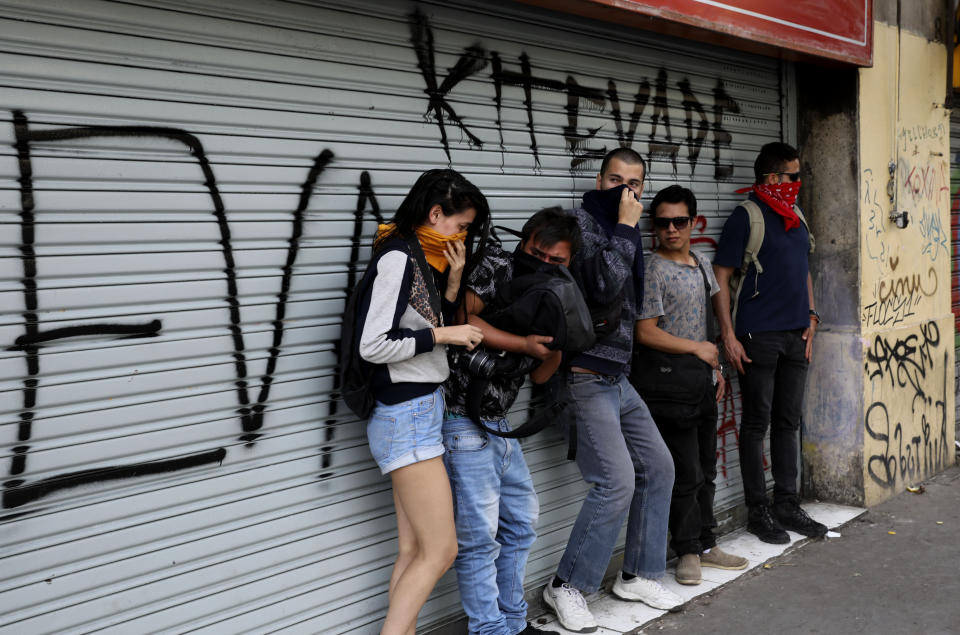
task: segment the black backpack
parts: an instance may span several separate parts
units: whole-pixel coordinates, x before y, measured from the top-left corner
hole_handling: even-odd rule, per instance
[[[533,334],[550,336],[554,339],[546,348],[576,354],[589,349],[595,343],[591,316],[579,287],[566,267],[543,263],[518,249],[513,255],[514,262],[523,259],[529,272],[514,276],[510,282],[497,290],[496,301],[479,316],[492,325],[510,333],[521,335]],[[550,425],[557,423],[567,404],[567,400],[558,390],[558,383],[552,380],[545,387],[549,396],[540,411],[528,421],[512,431],[502,432],[484,425],[480,417],[480,402],[492,375],[516,377],[530,373],[540,362],[531,357],[516,353],[488,354],[480,347],[468,356],[467,370],[473,376],[466,395],[466,406],[468,417],[489,433],[506,438],[522,438],[530,436]],[[517,235],[512,229],[497,226],[498,228]],[[500,241],[494,236],[491,240]]]
[[[373,410],[375,401],[371,390],[370,381],[373,370],[373,366],[361,358],[359,352],[360,331],[358,321],[358,311],[361,300],[368,295],[375,275],[376,266],[375,262],[371,262],[363,276],[351,292],[346,303],[341,330],[340,353],[340,383],[341,397],[346,405],[362,420],[368,419]]]
[[[372,413],[375,403],[371,387],[371,379],[374,366],[362,359],[359,353],[359,342],[362,329],[358,323],[359,304],[369,295],[376,272],[379,255],[386,252],[392,245],[402,246],[404,252],[413,257],[422,272],[429,276],[429,269],[418,241],[415,237],[391,239],[372,259],[359,283],[354,287],[347,301],[341,327],[340,356],[340,381],[341,397],[346,405],[361,419],[368,419]],[[434,286],[428,280],[427,285],[430,296],[431,309],[439,316],[441,311],[441,302]]]
[[[563,350],[570,353],[579,353],[589,349],[595,341],[592,319],[579,287],[567,268],[560,265],[544,264],[531,273],[515,277],[510,283],[498,289],[496,306],[502,307],[494,311],[484,311],[480,316],[490,324],[510,333],[544,335],[553,337],[553,342],[546,347],[552,350]]]

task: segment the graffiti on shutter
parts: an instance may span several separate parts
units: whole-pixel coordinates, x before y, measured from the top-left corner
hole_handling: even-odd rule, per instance
[[[597,135],[604,126],[612,125],[618,145],[633,146],[652,159],[666,159],[676,175],[679,161],[686,160],[692,173],[700,161],[704,144],[712,149],[712,179],[721,182],[733,175],[732,159],[724,154],[734,138],[723,126],[724,115],[741,112],[738,103],[728,95],[722,79],[715,80],[713,105],[702,104],[691,89],[689,78],[675,76],[661,67],[654,79],[645,78],[631,86],[610,79],[604,85],[586,86],[569,71],[563,81],[538,74],[535,61],[525,51],[512,58],[478,43],[464,48],[454,66],[443,72],[435,66],[436,44],[429,18],[416,11],[409,17],[410,42],[424,86],[424,115],[436,126],[437,141],[451,160],[450,126],[461,132],[467,145],[479,148],[490,142],[505,153],[502,113],[504,93],[512,88],[522,90],[533,172],[541,169],[541,145],[537,139],[549,133],[562,135],[571,175],[584,175],[611,147]],[[7,349],[23,353],[25,368],[17,437],[4,486],[2,507],[15,508],[65,488],[222,463],[228,450],[220,446],[184,455],[136,463],[103,465],[29,481],[29,460],[35,408],[43,400],[42,369],[44,344],[77,336],[97,336],[104,339],[153,337],[162,332],[162,321],[145,316],[143,320],[112,323],[92,322],[64,328],[43,329],[38,318],[37,281],[42,275],[42,260],[34,250],[35,221],[31,151],[32,143],[100,137],[130,137],[160,139],[179,143],[198,165],[209,198],[211,215],[218,229],[223,266],[224,301],[230,321],[222,326],[231,336],[239,440],[254,447],[264,425],[269,425],[270,389],[283,347],[284,321],[289,291],[311,195],[334,157],[330,150],[320,149],[302,182],[298,205],[291,212],[290,237],[274,306],[271,344],[258,392],[251,391],[243,329],[243,312],[239,303],[230,224],[214,171],[201,141],[187,129],[158,126],[81,126],[31,131],[28,112],[13,112],[20,189],[23,281],[23,333]],[[489,88],[497,139],[486,139],[458,114],[453,98],[458,86],[467,79],[485,82]],[[384,219],[373,188],[374,174],[361,172],[344,296],[362,271],[361,246],[371,238],[363,235],[363,221],[370,216],[380,223]],[[568,123],[554,133],[538,127],[534,89],[539,95],[557,93]],[[332,447],[336,418],[343,410],[335,398],[330,400],[322,430],[321,479],[335,474]],[[677,134],[668,116],[671,105],[683,110],[685,137]],[[715,247],[715,240],[705,235],[708,219],[701,215],[693,242]],[[640,146],[636,137],[639,122],[650,122],[650,134]],[[733,428],[733,397],[721,435]],[[671,104],[669,96],[674,86],[682,98]],[[334,396],[339,386],[334,378]]]

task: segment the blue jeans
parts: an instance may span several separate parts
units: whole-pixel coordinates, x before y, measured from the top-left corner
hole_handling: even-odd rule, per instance
[[[458,550],[455,566],[462,604],[467,615],[469,633],[487,635],[515,635],[526,627],[527,604],[524,599],[523,581],[528,554],[536,536],[534,528],[539,512],[538,498],[518,441],[486,434],[467,418],[449,418],[443,423],[444,462],[448,472],[453,494]],[[485,421],[491,428],[510,430],[507,419]]]
[[[599,587],[610,560],[616,540],[626,518],[627,524],[623,571],[643,578],[660,579],[665,571],[669,512],[674,476],[673,460],[645,404],[624,375],[609,376],[580,373],[570,373],[569,386],[576,415],[577,437],[577,464],[586,482],[592,485],[581,508],[558,568],[558,576],[580,591],[593,592]]]

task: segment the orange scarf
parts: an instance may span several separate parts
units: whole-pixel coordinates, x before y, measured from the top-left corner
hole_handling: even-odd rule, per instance
[[[420,225],[415,231],[424,253],[427,263],[442,273],[446,271],[449,264],[445,255],[446,243],[457,240],[466,241],[467,231],[452,235],[441,234],[425,225]],[[380,238],[393,230],[393,223],[378,225],[377,237],[374,242],[379,242]]]

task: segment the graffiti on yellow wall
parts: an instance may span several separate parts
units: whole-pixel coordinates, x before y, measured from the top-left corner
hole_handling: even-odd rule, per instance
[[[866,352],[865,370],[869,384],[867,392],[876,398],[865,409],[866,471],[870,481],[884,490],[895,490],[927,478],[948,466],[952,452],[952,436],[948,422],[949,383],[950,357],[948,350],[950,339],[942,337],[940,324],[931,320],[891,334],[876,334]]]
[[[861,257],[861,331],[863,339],[864,397],[863,423],[865,503],[871,506],[953,464],[954,355],[951,307],[949,116],[943,106],[943,88],[900,70],[918,65],[945,72],[942,46],[880,24],[875,32],[874,68],[861,70],[860,186]],[[895,92],[891,93],[891,78],[899,77]]]

